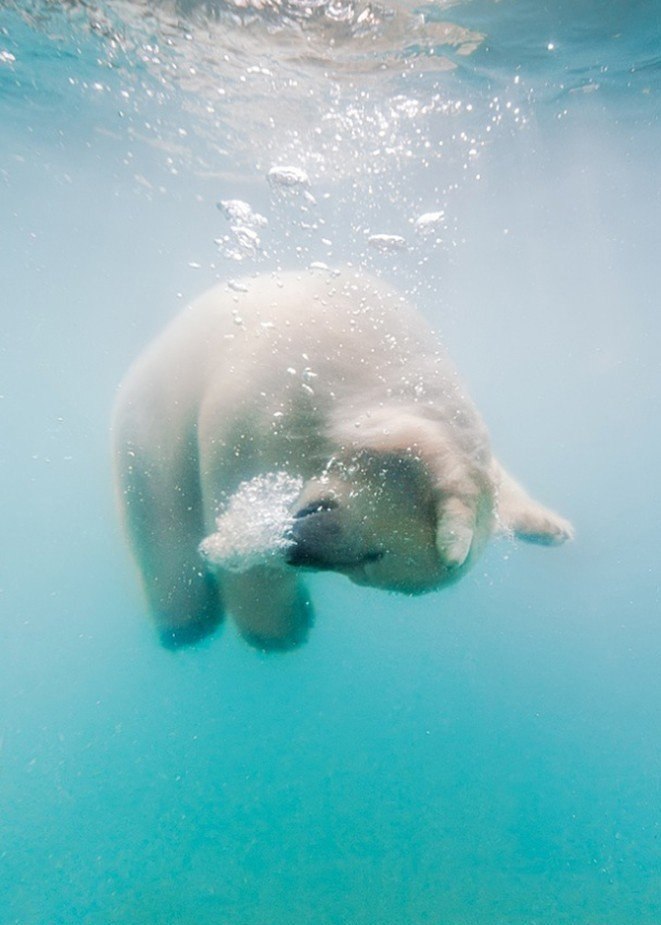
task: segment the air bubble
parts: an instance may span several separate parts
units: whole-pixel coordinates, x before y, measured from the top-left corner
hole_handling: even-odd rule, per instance
[[[292,166],[274,166],[267,172],[267,179],[273,186],[286,188],[309,187],[311,183],[306,172],[299,168]]]
[[[406,242],[403,236],[391,234],[373,234],[368,237],[368,242],[371,247],[382,252],[389,252],[395,250],[402,250],[406,248]]]
[[[440,226],[444,225],[445,221],[445,212],[441,210],[433,212],[428,212],[421,215],[415,220],[414,225],[416,232],[421,235],[428,235],[437,231]]]

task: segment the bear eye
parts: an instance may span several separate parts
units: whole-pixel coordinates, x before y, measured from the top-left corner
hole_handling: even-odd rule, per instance
[[[363,560],[366,563],[374,562],[382,560],[385,554],[385,552],[381,550],[376,550],[378,551],[373,551],[366,554]]]
[[[306,505],[294,514],[294,519],[299,519],[314,514],[335,509],[339,506],[337,501],[331,498],[321,498],[323,499],[318,499]]]

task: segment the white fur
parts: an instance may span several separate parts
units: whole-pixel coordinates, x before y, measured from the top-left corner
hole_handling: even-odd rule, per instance
[[[340,571],[358,583],[418,594],[456,580],[472,564],[492,530],[507,530],[536,542],[557,543],[572,535],[568,523],[531,500],[492,457],[485,427],[457,379],[453,368],[421,316],[396,292],[373,278],[346,270],[339,275],[310,271],[242,280],[241,292],[220,284],[184,310],[140,357],[122,384],[114,418],[117,479],[126,530],[140,569],[150,605],[166,645],[191,641],[215,628],[225,610],[231,612],[245,636],[263,646],[286,647],[304,639],[312,611],[296,567],[279,558],[234,572],[220,568],[210,575],[197,550],[201,541],[216,530],[217,515],[227,508],[241,484],[278,472],[304,484],[290,511],[298,549],[320,567]],[[220,549],[243,549],[238,535]],[[312,516],[294,517],[311,503]],[[229,529],[240,531],[240,519],[234,518]]]

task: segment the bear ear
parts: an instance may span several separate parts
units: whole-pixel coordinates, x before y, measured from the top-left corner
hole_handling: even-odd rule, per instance
[[[573,527],[570,522],[532,499],[527,493],[503,468],[499,463],[494,461],[493,474],[495,491],[494,532],[514,534],[518,539],[541,545],[559,545],[574,537]]]
[[[473,543],[475,524],[475,514],[467,504],[458,498],[451,498],[442,502],[439,507],[436,534],[436,547],[442,561],[448,569],[455,570],[462,566],[468,558]]]

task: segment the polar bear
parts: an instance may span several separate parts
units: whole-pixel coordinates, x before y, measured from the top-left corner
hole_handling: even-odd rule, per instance
[[[116,482],[125,530],[140,572],[146,596],[163,644],[171,649],[194,642],[213,631],[229,612],[246,640],[263,649],[289,649],[304,641],[312,621],[312,609],[301,576],[307,570],[333,570],[360,584],[410,594],[426,592],[457,581],[475,561],[491,533],[508,532],[533,543],[560,544],[573,534],[569,522],[532,500],[492,456],[487,431],[430,328],[405,298],[380,280],[349,268],[337,273],[319,270],[269,275],[214,287],[182,312],[138,359],[120,387],[113,423]],[[238,570],[208,568],[200,554],[200,542],[214,531],[218,515],[244,483],[268,473],[286,473],[299,484],[282,556]]]

